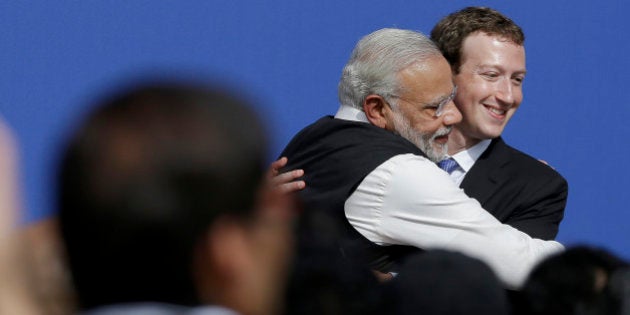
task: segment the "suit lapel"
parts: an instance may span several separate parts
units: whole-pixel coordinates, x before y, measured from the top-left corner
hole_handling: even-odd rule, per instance
[[[460,186],[465,191],[467,195],[478,200],[483,206],[495,193],[509,178],[509,173],[502,171],[509,163],[507,146],[500,137],[492,140],[489,146],[474,164],[473,166],[465,176]]]

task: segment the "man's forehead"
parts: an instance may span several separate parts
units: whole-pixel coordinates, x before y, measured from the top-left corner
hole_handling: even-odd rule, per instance
[[[466,38],[462,46],[460,63],[465,64],[471,59],[476,63],[476,67],[480,67],[482,63],[486,66],[496,66],[508,63],[513,67],[517,67],[519,72],[525,72],[525,53],[524,46],[516,44],[514,42],[499,35],[490,35],[483,33],[477,33]]]
[[[441,55],[436,55],[425,59],[415,62],[403,69],[399,72],[399,76],[418,76],[423,78],[432,79],[427,77],[438,75],[439,77],[446,76],[451,76],[450,66],[445,58]]]
[[[483,30],[479,30],[470,33],[462,40],[465,41],[471,37],[475,37],[482,36],[488,37],[492,39],[495,39],[502,42],[508,42],[513,44],[517,46],[521,46],[524,47],[523,43],[518,43],[508,35],[502,34],[495,32],[487,31]]]
[[[514,41],[508,37],[504,35],[496,33],[490,33],[482,31],[477,31],[471,33],[464,38],[461,44],[461,49],[460,53],[463,57],[463,55],[470,50],[469,46],[475,46],[481,42],[497,42],[512,45],[521,49],[525,49],[524,45],[518,44]]]
[[[443,56],[438,56],[422,63],[417,63],[402,70],[399,74],[401,94],[407,94],[412,93],[406,97],[422,98],[425,103],[433,100],[438,100],[444,97],[448,97],[452,91],[454,86],[452,76],[452,72],[448,63]]]

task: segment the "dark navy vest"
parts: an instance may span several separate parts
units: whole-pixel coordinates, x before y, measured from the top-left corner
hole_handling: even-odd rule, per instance
[[[305,172],[306,188],[299,193],[299,198],[306,211],[325,211],[343,227],[344,231],[339,241],[339,248],[347,255],[367,263],[370,268],[384,272],[395,270],[396,262],[418,249],[407,246],[380,246],[369,241],[351,226],[345,216],[344,203],[366,176],[378,166],[394,156],[409,153],[424,156],[424,153],[409,141],[391,132],[368,123],[348,121],[326,116],[302,130],[291,140],[281,155],[287,157],[289,162],[285,170],[302,168]]]

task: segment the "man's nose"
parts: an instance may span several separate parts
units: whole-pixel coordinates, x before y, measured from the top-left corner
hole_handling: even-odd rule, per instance
[[[446,106],[444,110],[443,117],[443,124],[447,126],[453,125],[458,123],[462,120],[462,116],[460,112],[455,105],[453,101],[450,101]]]
[[[514,88],[511,81],[508,79],[502,79],[498,84],[496,95],[497,100],[498,100],[506,105],[512,105],[514,102]]]

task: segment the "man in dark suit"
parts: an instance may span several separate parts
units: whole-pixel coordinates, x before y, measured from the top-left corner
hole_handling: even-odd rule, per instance
[[[340,106],[335,116],[327,116],[301,130],[289,143],[281,155],[288,158],[287,170],[304,169],[306,188],[298,193],[306,211],[325,211],[346,228],[338,243],[344,253],[381,272],[396,271],[396,264],[412,249],[443,248],[462,252],[488,263],[508,288],[517,288],[532,266],[544,256],[562,249],[556,242],[530,238],[527,234],[501,223],[454,184],[450,177],[435,165],[448,153],[446,146],[451,128],[462,119],[452,100],[456,93],[450,66],[435,44],[419,32],[396,29],[381,29],[365,36],[357,43],[343,71],[339,86]]]
[[[431,39],[436,43],[451,66],[458,91],[454,101],[463,116],[462,122],[455,126],[448,141],[450,157],[457,163],[442,162],[454,181],[470,196],[478,200],[484,208],[502,222],[510,225],[536,238],[553,239],[557,235],[559,224],[563,217],[568,191],[566,180],[549,166],[507,145],[501,137],[502,131],[519,106],[522,100],[522,85],[526,71],[525,66],[524,35],[520,27],[511,20],[493,9],[481,7],[469,7],[449,15],[441,20],[431,32]]]

